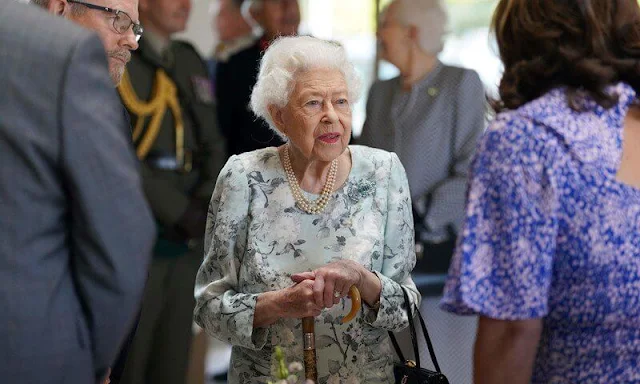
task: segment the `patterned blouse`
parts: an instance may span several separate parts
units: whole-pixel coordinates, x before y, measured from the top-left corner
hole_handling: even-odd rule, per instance
[[[312,270],[333,261],[346,258],[357,261],[378,275],[383,285],[378,314],[365,308],[352,322],[343,325],[339,322],[351,306],[349,298],[316,317],[316,341],[319,383],[389,383],[393,381],[392,366],[394,354],[388,342],[387,330],[396,331],[408,326],[407,317],[401,307],[403,300],[401,286],[407,287],[415,304],[419,301],[419,294],[410,276],[415,261],[412,213],[406,174],[396,155],[385,151],[358,146],[350,146],[352,169],[345,184],[334,193],[324,212],[318,215],[308,215],[296,207],[276,148],[272,147],[231,157],[220,175],[210,205],[205,242],[206,255],[196,279],[196,299],[195,320],[210,334],[233,345],[229,383],[267,383],[274,345],[283,347],[288,360],[302,361],[302,332],[300,319],[282,319],[268,328],[254,329],[252,325],[257,297],[261,292],[286,288],[292,285],[290,277],[294,273]]]
[[[474,160],[465,223],[448,279],[442,304],[445,309],[460,314],[479,314],[493,318],[510,320],[544,318],[543,329],[532,378],[532,383],[640,383],[640,191],[615,179],[621,161],[623,122],[630,105],[636,101],[636,94],[628,85],[619,84],[607,90],[619,94],[619,103],[606,111],[585,96],[581,102],[585,111],[578,113],[569,108],[564,89],[556,89],[514,111],[500,114],[484,136]]]

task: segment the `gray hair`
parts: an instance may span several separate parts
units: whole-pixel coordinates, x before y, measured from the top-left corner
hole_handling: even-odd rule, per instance
[[[362,84],[361,79],[354,66],[348,58],[344,47],[338,43],[307,36],[292,36],[277,38],[267,50],[262,58],[256,84],[252,92],[250,105],[255,115],[266,120],[271,128],[282,137],[282,133],[275,126],[268,109],[272,105],[282,108],[287,105],[295,84],[296,77],[299,73],[315,69],[334,69],[340,71],[343,75],[347,85],[349,102],[352,106],[360,97]]]
[[[436,55],[441,52],[444,46],[443,38],[447,27],[448,17],[444,6],[442,0],[395,0],[394,3],[397,3],[397,20],[399,23],[407,26],[412,25],[416,27],[418,31],[418,43],[421,49],[434,55]]]
[[[84,14],[85,10],[84,6],[80,6],[79,4],[70,3],[72,4],[68,4],[71,6],[71,15],[75,16],[79,16],[83,14]],[[30,1],[33,5],[34,4],[43,8],[48,8],[49,4],[51,0],[32,0]]]

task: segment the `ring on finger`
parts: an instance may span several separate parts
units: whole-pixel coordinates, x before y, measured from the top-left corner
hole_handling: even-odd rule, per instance
[[[336,298],[340,298],[342,295],[343,294],[339,291],[335,291],[334,293],[334,297]]]

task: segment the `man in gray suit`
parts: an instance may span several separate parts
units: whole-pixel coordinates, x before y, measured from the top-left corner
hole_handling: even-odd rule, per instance
[[[36,7],[3,0],[0,4],[0,96],[0,382],[27,384],[52,383],[96,383],[104,378],[139,304],[154,238],[154,224],[143,194],[135,157],[125,127],[127,123],[107,69],[107,61],[98,37],[59,18],[52,17]]]
[[[118,86],[120,82],[125,69],[125,65],[131,60],[131,51],[138,49],[138,42],[143,31],[138,20],[138,0],[91,0],[87,1],[79,0],[31,0],[31,2],[46,9],[51,13],[65,18],[94,31],[100,36],[106,52],[109,66],[109,70],[114,86]],[[115,384],[120,382],[129,349],[137,325],[136,321],[111,370],[111,382]],[[127,125],[122,127],[130,132],[129,116],[123,105],[122,112],[126,117]]]

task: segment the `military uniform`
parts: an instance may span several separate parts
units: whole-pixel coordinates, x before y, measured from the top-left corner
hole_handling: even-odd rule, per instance
[[[218,62],[216,69],[216,92],[219,111],[218,122],[227,142],[229,155],[238,154],[272,146],[281,146],[284,142],[277,134],[272,131],[264,120],[256,117],[249,107],[252,90],[255,85],[263,52],[267,49],[269,42],[263,37],[250,46],[234,54],[226,61]]]
[[[216,114],[206,64],[192,46],[186,42],[173,41],[160,53],[153,44],[152,36],[145,34],[138,49],[133,54],[119,89],[122,100],[130,114],[136,151],[141,162],[144,189],[157,222],[159,235],[143,301],[140,321],[128,357],[122,382],[132,384],[183,383],[187,367],[192,328],[193,290],[195,275],[203,257],[202,240],[208,205],[218,174],[226,159],[225,145],[216,125]]]

